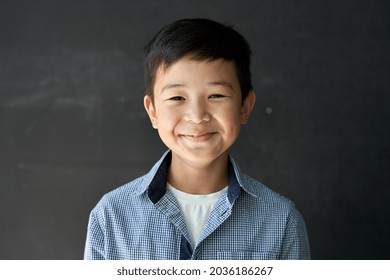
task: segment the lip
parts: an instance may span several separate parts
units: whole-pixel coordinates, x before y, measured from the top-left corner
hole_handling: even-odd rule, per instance
[[[204,142],[210,139],[215,133],[213,132],[195,132],[197,133],[192,133],[180,134],[180,136],[184,138],[193,142]]]

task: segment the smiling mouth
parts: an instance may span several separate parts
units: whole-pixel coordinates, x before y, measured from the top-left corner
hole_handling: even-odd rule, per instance
[[[183,137],[194,142],[203,142],[208,140],[216,133],[212,132],[206,132],[208,133],[191,134],[181,134],[181,137]]]

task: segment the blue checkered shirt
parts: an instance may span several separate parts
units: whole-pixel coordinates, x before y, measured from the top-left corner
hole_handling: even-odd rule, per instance
[[[202,259],[221,260],[230,259],[239,260],[272,259],[310,259],[309,243],[304,221],[292,202],[271,190],[257,181],[242,173],[232,158],[229,158],[229,180],[228,189],[216,203],[196,244],[191,244],[189,234],[179,205],[172,193],[166,189],[167,173],[172,154],[168,151],[154,166],[149,173],[133,181],[106,194],[91,212],[88,227],[84,259],[131,259],[135,260],[150,259]]]

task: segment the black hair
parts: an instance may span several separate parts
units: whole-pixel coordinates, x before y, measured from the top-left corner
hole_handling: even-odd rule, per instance
[[[221,59],[234,62],[241,90],[242,98],[243,103],[252,88],[250,66],[251,49],[248,43],[243,36],[231,27],[208,19],[198,18],[196,19],[184,19],[176,21],[163,27],[146,46],[145,73],[146,94],[153,100],[153,90],[157,71],[161,66],[165,71],[172,65],[180,59],[187,56],[191,59],[199,61],[206,60],[214,60]]]

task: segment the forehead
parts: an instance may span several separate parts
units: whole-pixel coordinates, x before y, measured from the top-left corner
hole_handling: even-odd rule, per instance
[[[199,61],[187,57],[180,59],[171,65],[167,66],[163,64],[157,70],[154,88],[156,91],[167,83],[181,83],[190,84],[194,83],[198,85],[222,81],[232,84],[234,87],[239,86],[239,83],[236,68],[234,62],[221,59],[213,60],[205,60]]]

